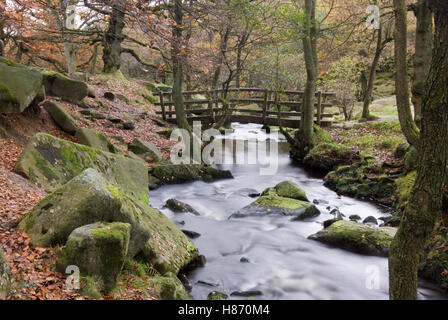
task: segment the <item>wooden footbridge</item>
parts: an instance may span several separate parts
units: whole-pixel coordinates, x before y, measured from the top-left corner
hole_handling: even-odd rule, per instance
[[[220,97],[224,90],[210,90],[188,91],[183,92],[185,102],[187,119],[190,123],[194,121],[200,121],[204,123],[214,123],[218,121],[229,111],[227,122],[253,123],[276,126],[279,125],[279,118],[283,127],[296,128],[300,127],[301,111],[303,101],[304,91],[288,90],[277,91],[259,88],[229,88],[226,101],[228,108],[223,108],[224,102]],[[320,91],[316,93],[316,98],[315,109],[316,107],[315,119],[316,123],[323,127],[332,125],[333,120],[333,114],[324,112],[325,108],[333,106],[330,99],[336,95],[332,92],[324,92]],[[156,103],[162,110],[156,112],[166,121],[175,123],[176,122],[172,92],[159,92],[160,102]],[[284,112],[286,106],[289,110]]]

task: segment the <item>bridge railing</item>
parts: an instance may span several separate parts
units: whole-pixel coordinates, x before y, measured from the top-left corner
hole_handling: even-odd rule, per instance
[[[296,90],[282,90],[278,91],[261,88],[229,88],[226,103],[230,104],[233,118],[237,120],[240,118],[250,122],[249,116],[256,117],[253,120],[259,123],[267,124],[269,122],[273,122],[271,116],[280,116],[281,120],[290,120],[297,119],[297,124],[301,117],[301,108],[303,104],[304,91]],[[223,92],[222,88],[213,90],[205,90],[183,91],[186,113],[188,120],[207,120],[215,122],[216,118],[223,115],[223,104],[219,94]],[[332,118],[333,114],[324,112],[325,108],[333,106],[328,98],[334,97],[336,93],[319,91],[316,94],[316,100],[315,104],[316,112],[316,123],[320,125],[326,118]],[[168,92],[158,92],[160,102],[156,103],[162,109],[156,112],[165,120],[175,121],[174,100],[173,102],[172,92]],[[288,106],[290,111],[280,111],[275,107],[278,106]],[[255,105],[259,108],[248,108],[249,105]]]

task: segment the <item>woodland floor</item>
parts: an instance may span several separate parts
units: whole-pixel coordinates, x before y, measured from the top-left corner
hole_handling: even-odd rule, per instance
[[[45,299],[59,300],[88,299],[75,291],[68,290],[65,284],[66,276],[54,271],[57,248],[40,248],[32,245],[30,238],[23,232],[17,231],[16,227],[21,218],[34,206],[48,194],[12,171],[28,139],[38,132],[45,132],[61,138],[77,142],[75,138],[65,133],[59,129],[45,110],[41,107],[40,110],[28,110],[19,115],[0,116],[0,129],[6,132],[7,138],[0,137],[0,247],[4,250],[11,267],[13,281],[13,291],[10,299],[28,300]],[[124,119],[134,120],[136,128],[131,131],[124,130],[111,126],[108,120],[86,119],[78,112],[83,109],[75,105],[59,101],[78,120],[78,124],[82,127],[88,127],[105,133],[118,145],[131,142],[135,137],[156,144],[166,157],[173,142],[154,133],[164,129],[157,126],[151,119],[156,117],[154,107],[148,107],[149,103],[136,102],[142,87],[131,82],[121,80],[104,82],[99,79],[95,79],[90,85],[94,88],[98,98],[86,100],[91,105],[99,103],[100,107],[94,111],[107,116],[116,115]],[[119,294],[115,292],[114,297],[105,298],[134,299],[154,299],[144,291],[134,286],[125,274],[119,282],[126,284]],[[105,91],[109,91],[126,96],[131,102],[116,101],[112,103],[102,97]],[[114,136],[119,136],[124,139],[113,139]],[[144,112],[145,118],[140,117]]]

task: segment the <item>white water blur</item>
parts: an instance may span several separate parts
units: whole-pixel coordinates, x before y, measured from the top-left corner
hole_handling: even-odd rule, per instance
[[[201,236],[193,241],[207,260],[206,266],[195,270],[188,276],[194,288],[191,293],[195,299],[205,299],[209,292],[216,290],[229,294],[236,291],[258,290],[264,293],[256,299],[388,299],[388,267],[386,258],[359,255],[306,239],[308,236],[322,229],[321,222],[333,217],[327,209],[336,207],[348,217],[354,213],[362,217],[373,216],[377,218],[386,215],[379,208],[369,203],[346,197],[340,197],[334,192],[325,187],[322,179],[311,175],[301,168],[292,164],[284,140],[281,136],[280,157],[272,157],[269,161],[278,161],[278,173],[272,176],[259,176],[259,165],[223,165],[222,168],[231,170],[235,179],[205,183],[201,181],[180,185],[165,186],[150,193],[150,204],[160,209],[182,229],[199,232]],[[322,214],[318,217],[307,221],[293,222],[289,217],[279,216],[251,217],[240,219],[227,219],[231,214],[254,201],[248,194],[261,191],[285,180],[290,180],[299,184],[305,191],[310,200],[317,199],[323,204],[317,205]],[[263,140],[273,138],[263,133],[258,125],[232,124],[236,131],[224,138],[245,140],[256,139]],[[162,207],[168,198],[174,198],[192,205],[202,215],[176,214]],[[423,282],[418,292],[421,299],[442,299],[446,297]],[[376,270],[379,274],[374,286],[369,285],[372,270]],[[246,144],[245,153],[255,152],[256,145]],[[249,259],[249,263],[239,262],[242,257]]]

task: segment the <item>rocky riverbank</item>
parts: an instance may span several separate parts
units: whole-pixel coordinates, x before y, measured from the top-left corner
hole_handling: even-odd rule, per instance
[[[407,144],[401,133],[399,122],[394,121],[387,122],[375,122],[360,124],[348,127],[337,127],[329,128],[326,135],[322,133],[317,134],[317,143],[302,163],[312,170],[317,170],[325,175],[325,185],[339,194],[374,202],[382,207],[392,215],[382,218],[381,227],[398,227],[416,175],[417,151]],[[360,252],[387,255],[389,245],[394,233],[386,228],[377,228],[378,232],[371,229],[364,229],[353,222],[339,222],[333,225],[329,222],[326,229],[310,238],[353,251]],[[424,278],[434,282],[444,289],[448,289],[448,261],[446,253],[448,249],[448,242],[446,238],[446,222],[441,220],[438,225],[431,240],[427,246],[425,259],[421,262],[420,275]]]

